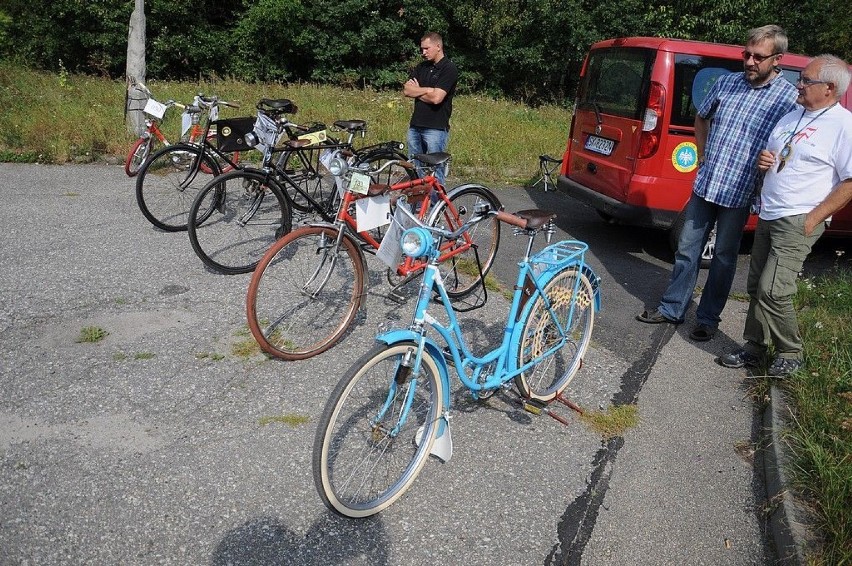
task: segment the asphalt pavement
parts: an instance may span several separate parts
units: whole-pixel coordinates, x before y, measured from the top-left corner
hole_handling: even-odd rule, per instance
[[[513,188],[496,188],[508,211],[542,206],[560,213],[560,237],[576,237],[590,242],[590,262],[602,278],[603,304],[584,366],[566,393],[585,410],[604,410],[615,404],[636,403],[640,423],[620,437],[604,439],[564,408],[569,425],[522,411],[514,397],[504,393],[481,405],[454,389],[453,458],[448,462],[430,461],[407,494],[384,513],[365,521],[342,519],[325,510],[313,487],[311,456],[316,423],[328,393],[351,363],[368,349],[379,323],[406,325],[410,306],[386,300],[388,287],[379,264],[372,258],[367,312],[356,329],[337,347],[309,361],[286,363],[251,352],[243,305],[249,277],[210,273],[195,256],[184,233],[162,233],[148,225],[136,207],[132,181],[115,164],[53,166],[0,164],[0,385],[0,564],[769,564],[779,559],[768,518],[762,456],[763,416],[747,394],[746,371],[723,369],[712,360],[739,342],[746,304],[729,301],[719,336],[701,345],[688,340],[689,325],[641,325],[632,317],[661,292],[670,266],[658,234],[602,225],[593,213],[559,194]],[[508,304],[502,293],[492,293],[486,306],[464,318],[464,326],[483,346],[498,333]],[[505,229],[494,275],[510,282],[520,245]],[[83,327],[100,327],[109,333],[98,343],[77,342]]]

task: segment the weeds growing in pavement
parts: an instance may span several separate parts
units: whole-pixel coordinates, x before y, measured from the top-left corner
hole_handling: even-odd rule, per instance
[[[798,489],[810,501],[824,540],[813,559],[818,564],[852,564],[852,451],[852,337],[852,272],[839,269],[814,279],[807,279],[800,282],[796,303],[800,327],[805,347],[805,367],[792,378],[783,382],[782,386],[790,395],[795,418],[788,438],[794,452],[792,474]]]
[[[102,328],[95,326],[86,326],[81,329],[76,341],[79,343],[95,343],[104,339],[109,333],[109,332]]]

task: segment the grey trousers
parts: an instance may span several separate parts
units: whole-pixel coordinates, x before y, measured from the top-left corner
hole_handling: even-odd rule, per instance
[[[770,221],[758,220],[751,255],[747,286],[750,302],[743,336],[747,343],[745,348],[755,354],[762,353],[768,346],[773,345],[778,356],[784,358],[801,359],[803,346],[792,298],[797,292],[797,277],[808,254],[825,229],[825,223],[819,224],[810,236],[804,236],[804,226],[805,214]]]

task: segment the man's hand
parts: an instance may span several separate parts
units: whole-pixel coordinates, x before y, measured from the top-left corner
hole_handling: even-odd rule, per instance
[[[760,171],[766,171],[775,165],[776,159],[775,155],[769,151],[764,149],[758,154],[757,166]]]
[[[411,78],[404,83],[403,92],[404,95],[411,98],[415,98],[423,94],[423,90],[420,86],[416,78]]]

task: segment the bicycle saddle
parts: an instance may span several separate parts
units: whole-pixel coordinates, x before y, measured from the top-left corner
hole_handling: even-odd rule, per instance
[[[433,152],[435,153],[420,154],[414,155],[413,158],[427,165],[436,166],[440,165],[444,163],[450,159],[451,155],[447,153],[441,152]]]
[[[334,126],[342,130],[352,133],[366,131],[366,122],[363,120],[339,120],[334,122]]]
[[[297,107],[290,99],[268,99],[264,98],[259,101],[256,106],[257,109],[270,114],[281,114],[288,113],[293,114],[297,112]]]
[[[517,216],[527,221],[526,229],[538,229],[557,217],[556,213],[553,213],[537,209],[530,209],[513,213]]]

